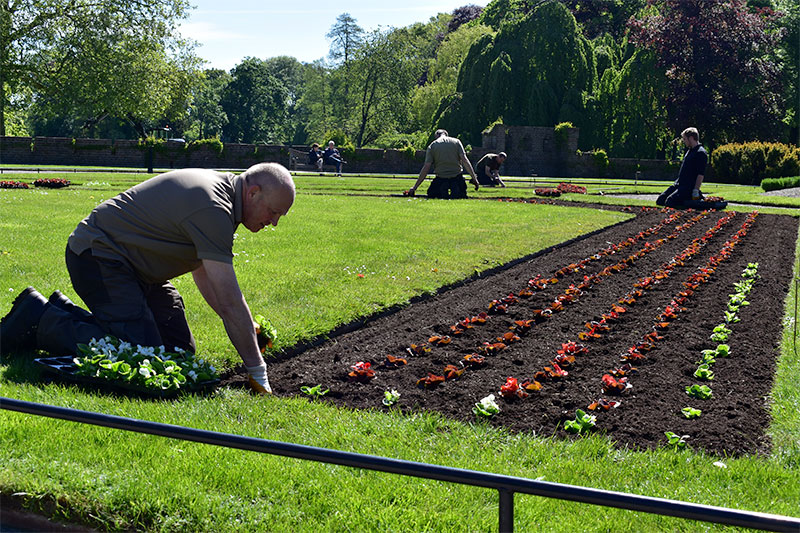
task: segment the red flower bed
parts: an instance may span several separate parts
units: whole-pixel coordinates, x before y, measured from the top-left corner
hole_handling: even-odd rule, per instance
[[[501,410],[488,423],[540,434],[556,433],[565,436],[564,421],[574,418],[577,408],[597,415],[596,428],[622,445],[648,447],[663,446],[665,430],[691,435],[691,447],[733,454],[764,452],[770,444],[764,433],[768,418],[763,402],[771,382],[765,369],[773,369],[781,330],[782,305],[791,277],[792,255],[785,252],[785,242],[794,242],[799,222],[792,217],[765,215],[751,218],[741,213],[641,210],[635,219],[490,276],[485,277],[425,300],[287,360],[269,364],[275,393],[295,396],[302,385],[321,383],[333,391],[324,399],[346,407],[380,408],[386,390],[396,389],[402,396],[396,405],[405,410],[429,409],[463,421],[473,421],[472,405],[493,393]],[[770,280],[748,296],[751,303],[737,312],[747,327],[733,328],[730,344],[747,357],[728,357],[714,366],[714,387],[726,392],[704,401],[701,421],[684,419],[679,413],[688,398],[684,390],[701,350],[708,348],[709,322],[722,318],[732,284],[739,280],[743,265],[758,260],[760,277]],[[387,353],[408,363],[379,369],[367,380],[341,379],[359,359],[385,361]]]
[[[23,182],[13,181],[0,181],[0,188],[17,189],[28,189],[29,185]]]
[[[537,196],[550,197],[559,197],[562,193],[556,188],[536,188],[534,191]]]
[[[562,182],[558,184],[557,190],[561,193],[569,193],[586,194],[587,190],[586,187],[574,185],[568,183]]]
[[[71,181],[65,179],[57,178],[41,178],[36,180],[32,183],[37,187],[50,188],[62,188],[71,185]]]

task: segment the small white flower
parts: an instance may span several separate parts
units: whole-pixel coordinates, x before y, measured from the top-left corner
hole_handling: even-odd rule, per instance
[[[720,461],[717,461],[713,463],[714,466],[725,469],[727,468],[727,466],[724,462]]]

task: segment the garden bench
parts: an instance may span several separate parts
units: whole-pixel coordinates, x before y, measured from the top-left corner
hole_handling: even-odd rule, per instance
[[[308,163],[308,153],[291,148],[289,148],[289,169],[297,171],[306,171],[317,172],[319,167]],[[329,164],[323,164],[323,171],[336,172],[336,166]]]

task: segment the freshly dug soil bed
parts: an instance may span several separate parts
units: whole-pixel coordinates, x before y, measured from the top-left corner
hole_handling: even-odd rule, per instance
[[[473,405],[489,394],[496,394],[501,411],[489,423],[532,434],[568,436],[563,423],[598,398],[622,400],[618,408],[597,413],[596,431],[605,433],[620,446],[651,448],[665,445],[665,430],[688,436],[688,446],[719,454],[737,455],[769,452],[770,442],[765,430],[769,423],[768,403],[781,337],[784,302],[791,279],[798,220],[789,216],[761,215],[707,283],[700,285],[643,360],[634,363],[639,372],[629,377],[632,389],[619,397],[601,392],[601,377],[621,365],[620,356],[652,330],[658,316],[683,288],[683,283],[730,239],[746,219],[746,215],[711,211],[691,225],[698,212],[688,210],[653,234],[637,238],[639,232],[663,222],[674,210],[638,209],[636,218],[497,273],[464,284],[383,317],[304,352],[269,364],[270,380],[277,395],[301,395],[300,387],[320,384],[331,391],[321,400],[350,408],[388,409],[381,404],[386,389],[395,389],[402,395],[395,407],[408,412],[428,409],[465,422],[474,421]],[[579,298],[534,327],[497,354],[486,357],[487,365],[433,388],[421,388],[416,382],[430,373],[442,375],[447,364],[461,365],[464,357],[509,331],[515,320],[533,319],[534,309],[546,308],[568,287],[644,248],[646,243],[656,244],[653,250],[587,288]],[[428,344],[430,335],[449,335],[452,324],[486,311],[490,301],[521,291],[537,274],[549,280],[556,271],[633,237],[637,242],[614,253],[593,259],[583,268],[508,306],[508,313],[496,315],[422,356],[410,356],[406,349],[412,344]],[[714,327],[722,321],[730,293],[749,262],[759,262],[758,279],[727,343],[731,346],[731,357],[716,360],[714,381],[702,382],[693,376],[701,351],[717,346],[709,338]],[[726,216],[734,216],[700,251],[639,297],[599,339],[580,341],[578,335],[589,321],[598,320],[642,278],[650,276]],[[561,345],[569,341],[581,342],[590,352],[578,357],[565,379],[543,381],[543,388],[525,399],[503,400],[497,392],[510,375],[524,382],[551,363]],[[351,366],[360,361],[370,362],[377,376],[364,384],[348,378]],[[684,388],[695,383],[711,385],[713,396],[707,400],[690,399]],[[408,365],[390,369],[383,366],[387,354],[407,358]],[[701,418],[687,420],[680,411],[687,406],[703,409]],[[241,374],[227,377],[227,383],[242,382]],[[690,223],[684,231],[675,233],[675,227]]]

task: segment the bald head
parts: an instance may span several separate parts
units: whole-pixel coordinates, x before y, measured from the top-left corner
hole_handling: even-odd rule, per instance
[[[287,214],[295,199],[295,186],[291,175],[287,169],[278,163],[260,163],[249,168],[241,175],[244,179],[243,196],[243,225],[252,231],[256,232],[268,225],[277,225],[278,219]]]

